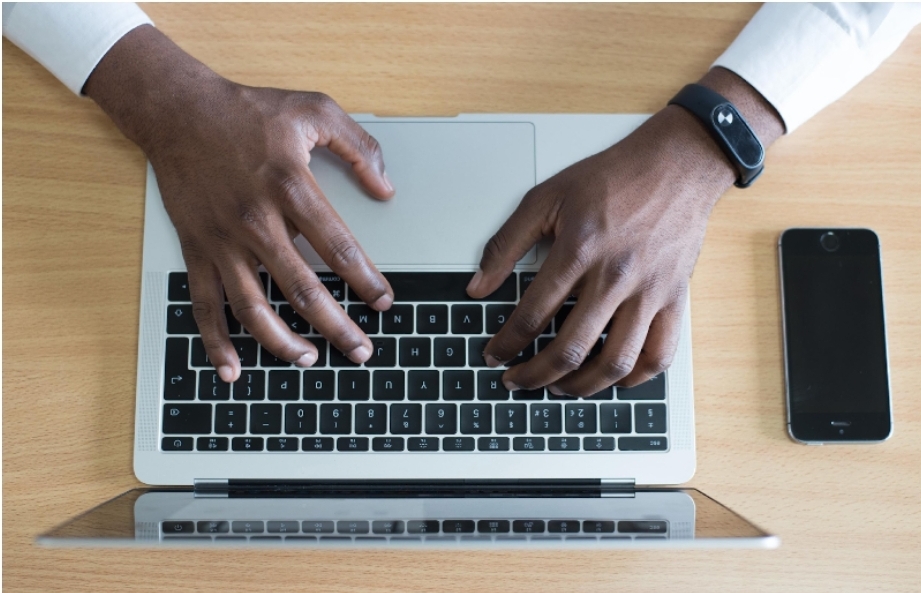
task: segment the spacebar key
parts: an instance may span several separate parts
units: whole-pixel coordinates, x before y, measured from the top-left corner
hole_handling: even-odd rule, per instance
[[[668,449],[667,438],[663,436],[655,436],[653,437],[620,437],[618,443],[620,451],[664,451]]]
[[[466,292],[466,288],[473,276],[473,272],[440,272],[436,273],[418,272],[390,272],[384,274],[394,291],[395,301],[400,302],[457,302],[474,301]],[[484,298],[476,301],[497,302],[514,302],[517,298],[517,274],[512,273],[496,291]],[[350,299],[357,298],[350,295]]]

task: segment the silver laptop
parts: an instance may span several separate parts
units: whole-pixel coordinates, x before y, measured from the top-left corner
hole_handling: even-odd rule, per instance
[[[155,537],[214,537],[206,522],[216,522],[229,538],[235,521],[257,520],[257,510],[205,502],[217,498],[255,499],[286,492],[315,501],[309,512],[293,503],[261,521],[265,530],[270,521],[300,523],[296,535],[310,536],[303,521],[398,521],[409,536],[409,521],[436,520],[464,520],[460,535],[506,536],[479,531],[480,520],[542,521],[545,527],[567,521],[585,535],[583,521],[605,521],[604,530],[625,520],[626,532],[603,532],[612,537],[678,536],[694,515],[694,494],[675,491],[658,514],[635,502],[638,487],[686,483],[696,471],[689,308],[672,368],[647,383],[630,389],[608,388],[585,400],[555,396],[545,390],[507,392],[499,379],[502,372],[485,366],[481,350],[507,317],[547,255],[549,245],[540,244],[525,256],[503,286],[483,301],[473,301],[464,294],[486,243],[529,189],[569,165],[612,145],[646,120],[644,115],[502,115],[431,118],[354,117],[380,142],[397,195],[390,203],[368,199],[344,164],[323,151],[315,151],[310,167],[328,198],[395,290],[394,308],[380,314],[365,307],[300,237],[296,243],[331,293],[370,336],[376,354],[363,366],[350,363],[290,309],[272,280],[263,272],[268,299],[293,330],[316,342],[321,355],[315,367],[301,370],[268,354],[230,315],[228,324],[244,370],[239,382],[223,385],[207,360],[193,320],[183,257],[150,168],[147,182],[134,461],[136,477],[149,485],[193,488],[167,505],[155,491],[130,496],[139,523],[156,524]],[[514,507],[524,498],[556,494],[581,500],[603,496],[621,503],[594,502],[587,508]],[[486,491],[519,499],[502,506],[417,502],[430,494],[461,497]],[[517,361],[529,359],[551,340],[572,304],[568,304]],[[383,491],[405,502],[366,502]],[[631,521],[652,521],[653,532],[637,532]],[[334,528],[333,536],[359,537]]]

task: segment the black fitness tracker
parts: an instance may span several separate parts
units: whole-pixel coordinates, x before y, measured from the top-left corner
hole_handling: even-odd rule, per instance
[[[764,149],[759,139],[732,103],[718,93],[698,84],[687,84],[668,104],[680,105],[698,118],[717,143],[738,172],[738,176],[734,186],[741,188],[749,187],[763,171]]]

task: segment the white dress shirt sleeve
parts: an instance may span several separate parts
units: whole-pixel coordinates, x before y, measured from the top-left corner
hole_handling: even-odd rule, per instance
[[[822,109],[842,96],[881,64],[902,42],[914,26],[921,22],[921,4],[863,3],[766,3],[755,15],[732,44],[713,65],[728,69],[743,78],[757,90],[777,109],[785,124],[787,133],[791,132]]]
[[[101,59],[121,37],[140,25],[153,24],[149,17],[134,3],[26,3],[3,3],[3,35],[40,63],[76,94],[80,94],[85,83]]]

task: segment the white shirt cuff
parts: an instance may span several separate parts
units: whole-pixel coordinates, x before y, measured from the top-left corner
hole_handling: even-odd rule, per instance
[[[132,3],[16,3],[12,7],[4,6],[3,35],[40,63],[76,94],[80,94],[85,83],[101,59],[119,39],[138,26],[153,23],[137,5]]]
[[[896,49],[921,18],[921,4],[835,4],[767,3],[759,10],[733,43],[713,64],[734,72],[754,87],[775,107],[785,123],[787,133],[791,132],[822,109],[842,96],[872,71]]]

